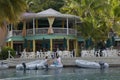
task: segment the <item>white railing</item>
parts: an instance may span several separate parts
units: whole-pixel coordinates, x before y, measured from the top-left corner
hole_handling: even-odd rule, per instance
[[[67,28],[53,28],[54,34],[64,34],[62,35],[67,34]]]
[[[15,36],[21,36],[22,34],[22,30],[12,30],[12,35]]]
[[[26,34],[29,35],[33,35],[33,29],[27,29],[27,30]]]
[[[53,27],[54,34],[67,35],[67,28],[55,28]],[[35,28],[35,35],[44,34],[48,34],[48,28]],[[8,37],[15,36],[22,36],[22,30],[13,30],[8,32]],[[70,36],[71,35],[77,35],[77,30],[69,28],[68,31]],[[26,31],[26,35],[33,35],[33,29],[27,29]]]
[[[54,52],[50,51],[42,52],[37,51],[36,53],[34,52],[22,52],[20,58],[45,58],[47,56],[50,58],[55,58],[56,56],[57,53],[60,57],[64,58],[68,58],[75,57],[74,55],[73,57],[73,52],[71,51],[60,51]]]
[[[36,29],[35,34],[47,34],[48,32],[48,28],[36,28],[35,31]]]
[[[12,31],[9,31],[7,36],[10,37],[12,37],[13,33],[12,35]]]
[[[11,54],[9,50],[8,52],[8,59],[13,58],[14,58]]]

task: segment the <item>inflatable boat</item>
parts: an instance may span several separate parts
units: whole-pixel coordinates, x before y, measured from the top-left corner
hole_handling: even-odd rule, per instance
[[[23,62],[23,63],[16,65],[16,69],[19,70],[24,70],[22,69],[31,70],[36,69],[37,64],[40,64],[41,62],[41,60],[38,60],[34,61],[26,63]]]
[[[46,68],[50,69],[63,68],[63,64],[53,64],[49,65],[37,64],[37,69],[45,69]],[[42,63],[44,63],[43,61]]]
[[[7,63],[1,62],[0,63],[0,70],[4,69],[8,69],[9,67]]]
[[[16,69],[19,70],[36,70],[40,69],[51,68],[49,69],[54,68],[62,68],[64,66],[61,64],[57,64],[59,65],[53,64],[52,64],[48,66],[45,65],[46,61],[44,60],[35,60],[37,61],[27,62],[29,63],[24,63],[16,65]]]
[[[100,62],[99,63],[95,62],[88,61],[84,60],[75,60],[75,62],[78,67],[85,68],[91,68],[102,69],[110,67],[109,66],[109,64],[108,63]]]
[[[51,69],[58,68],[62,68],[64,66],[61,64],[56,64],[58,65],[54,64],[52,64],[48,67]]]

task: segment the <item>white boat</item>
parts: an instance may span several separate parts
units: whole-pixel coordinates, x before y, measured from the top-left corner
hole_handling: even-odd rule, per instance
[[[63,68],[63,64],[59,64],[55,65],[57,64],[52,64],[48,66],[41,64],[37,64],[37,69],[46,69],[44,68],[52,69],[59,68]]]
[[[1,62],[0,65],[0,70],[4,69],[8,69],[9,67],[7,63],[5,63]]]
[[[99,63],[95,62],[88,61],[84,60],[75,60],[75,62],[78,67],[85,68],[94,68],[98,69],[102,68],[100,69],[104,68],[108,68],[109,66],[109,64],[108,63],[100,62]]]
[[[24,69],[29,70],[33,70],[37,68],[37,66],[36,68],[37,64],[40,64],[42,60],[35,60],[37,61],[27,62],[29,63],[24,63],[24,62],[21,64],[16,65],[16,69],[19,70],[23,70]]]
[[[57,68],[62,68],[63,66],[63,64],[57,64],[59,65],[53,64],[52,63],[49,67],[50,69]]]
[[[30,70],[35,70],[39,69],[52,68],[59,68],[63,67],[62,63],[61,65],[57,65],[51,64],[50,66],[46,67],[45,64],[45,60],[35,60],[37,61],[27,62],[29,63],[24,63],[16,65],[16,69],[19,70],[25,70],[23,69]]]

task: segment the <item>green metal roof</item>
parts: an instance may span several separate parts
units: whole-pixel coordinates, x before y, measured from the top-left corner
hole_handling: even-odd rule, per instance
[[[85,40],[81,37],[78,37],[78,41],[83,41]]]
[[[7,42],[12,41],[23,41],[25,39],[21,36],[13,36],[15,37],[11,37],[6,40]]]
[[[43,38],[46,39],[61,39],[65,38],[70,39],[76,39],[78,38],[74,35],[60,35],[52,34],[48,35],[47,34],[43,35],[36,35],[32,36],[34,35],[30,36],[27,36],[25,37],[27,40],[42,40]],[[9,41],[23,41],[24,39],[24,37],[21,36],[14,36],[16,37],[11,37],[7,39],[7,43]]]

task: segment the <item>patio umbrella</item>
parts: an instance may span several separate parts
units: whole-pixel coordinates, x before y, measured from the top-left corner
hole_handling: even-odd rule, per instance
[[[63,40],[63,47],[64,49],[67,48],[67,41],[65,37]]]
[[[87,49],[89,47],[88,42],[88,40],[85,40],[85,48]]]
[[[92,39],[91,38],[87,38],[89,39],[85,40],[85,45],[86,49],[90,47],[92,44]]]
[[[110,45],[114,46],[115,44],[115,39],[113,35],[111,38],[111,42],[112,44]]]
[[[45,48],[46,47],[45,38],[43,38],[42,43],[42,48]]]
[[[106,42],[106,46],[108,49],[111,45],[111,41],[109,37]]]
[[[30,46],[31,50],[33,47],[33,43],[34,42],[30,41]]]
[[[48,40],[47,43],[47,49],[50,50],[50,40]]]
[[[88,43],[89,47],[92,46],[92,40],[91,36],[88,40]]]
[[[27,40],[28,39],[24,38],[23,48],[27,48]]]

